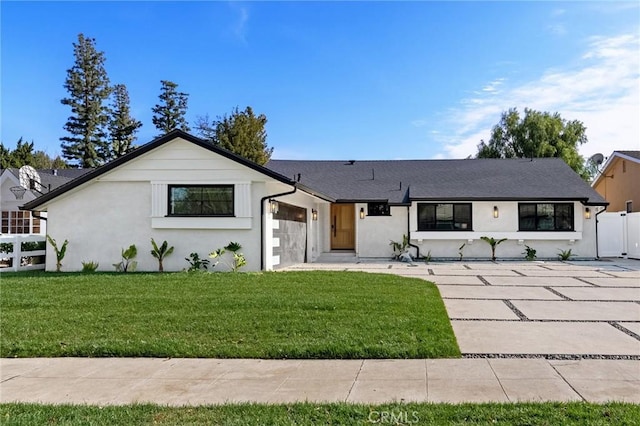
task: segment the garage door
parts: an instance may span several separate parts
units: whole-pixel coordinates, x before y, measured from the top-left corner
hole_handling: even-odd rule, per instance
[[[275,269],[306,262],[307,242],[307,213],[306,209],[280,202],[278,204],[278,210],[274,215],[274,226],[273,233],[274,241],[273,256]]]

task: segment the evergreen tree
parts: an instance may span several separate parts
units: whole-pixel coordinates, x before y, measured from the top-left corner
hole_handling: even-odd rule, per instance
[[[230,115],[225,115],[214,122],[210,124],[208,116],[198,118],[197,127],[200,136],[210,141],[216,145],[261,165],[269,161],[274,149],[267,146],[265,126],[267,122],[267,117],[263,114],[256,116],[251,107],[247,106],[245,110],[241,111],[236,107]]]
[[[17,142],[16,147],[10,154],[11,162],[10,160],[11,167],[19,168],[25,165],[34,165],[34,156],[33,149],[34,145],[33,141],[30,143],[23,141],[22,136]]]
[[[104,104],[110,94],[109,80],[104,65],[105,60],[104,53],[96,50],[95,45],[95,39],[85,38],[83,34],[78,34],[78,43],[73,43],[75,61],[73,66],[67,70],[67,76],[64,86],[69,93],[69,97],[62,99],[60,103],[70,106],[72,114],[63,128],[71,135],[61,138],[63,157],[80,167],[96,167],[107,161],[109,157],[109,149],[105,129],[109,118],[108,109]]]
[[[117,158],[126,154],[134,148],[133,143],[136,138],[135,134],[142,125],[142,123],[130,116],[130,101],[127,89],[124,84],[116,84],[113,88],[113,102],[111,108],[111,113],[108,127],[111,145],[110,154],[111,158]]]
[[[3,143],[0,143],[0,169],[6,169],[12,167],[11,164],[11,151],[7,148],[5,147]]]
[[[67,164],[58,156],[54,159],[42,150],[34,151],[34,142],[25,142],[22,137],[17,141],[15,149],[12,150],[0,143],[0,168],[19,168],[26,165],[39,169],[68,168]]]
[[[165,134],[175,129],[179,129],[186,132],[190,131],[185,116],[187,109],[188,94],[177,91],[177,84],[173,82],[165,80],[161,80],[161,94],[159,95],[160,103],[155,105],[152,109],[153,114],[152,121],[156,128],[162,132],[161,134]]]

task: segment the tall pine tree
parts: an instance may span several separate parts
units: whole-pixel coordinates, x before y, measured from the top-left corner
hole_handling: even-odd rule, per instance
[[[109,120],[108,109],[105,103],[110,94],[109,80],[104,65],[105,60],[104,53],[96,50],[95,39],[85,38],[83,34],[78,34],[78,43],[73,43],[75,62],[73,66],[67,70],[67,76],[64,86],[69,93],[69,97],[62,99],[61,104],[70,106],[72,114],[63,128],[71,135],[60,138],[63,156],[75,166],[82,167],[96,167],[101,165],[109,159],[109,148],[105,128]]]
[[[155,105],[152,109],[153,114],[152,121],[157,129],[161,131],[161,134],[165,134],[175,129],[179,129],[187,132],[190,131],[185,116],[187,109],[188,94],[177,91],[177,84],[173,82],[165,80],[161,80],[161,94],[159,95],[160,103]]]
[[[124,155],[134,148],[133,143],[136,138],[135,134],[142,125],[142,123],[130,116],[130,101],[127,89],[124,84],[117,84],[113,86],[113,99],[110,112],[110,116],[108,128],[110,139],[110,157],[114,159]]]

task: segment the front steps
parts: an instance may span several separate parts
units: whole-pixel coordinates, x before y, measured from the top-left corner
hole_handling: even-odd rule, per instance
[[[359,262],[359,258],[358,258],[353,250],[334,250],[330,252],[325,252],[320,255],[313,263],[355,263]]]

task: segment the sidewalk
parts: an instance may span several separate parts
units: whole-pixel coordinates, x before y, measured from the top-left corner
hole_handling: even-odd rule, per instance
[[[231,402],[284,403],[300,401],[329,402],[378,403],[393,401],[444,402],[588,401],[592,402],[621,401],[640,403],[640,361],[599,359],[557,360],[512,358],[504,359],[366,360],[284,360],[206,359],[108,358],[35,358],[13,359],[1,358],[0,402],[22,402],[92,404],[106,405],[150,402],[165,405],[221,404]]]

